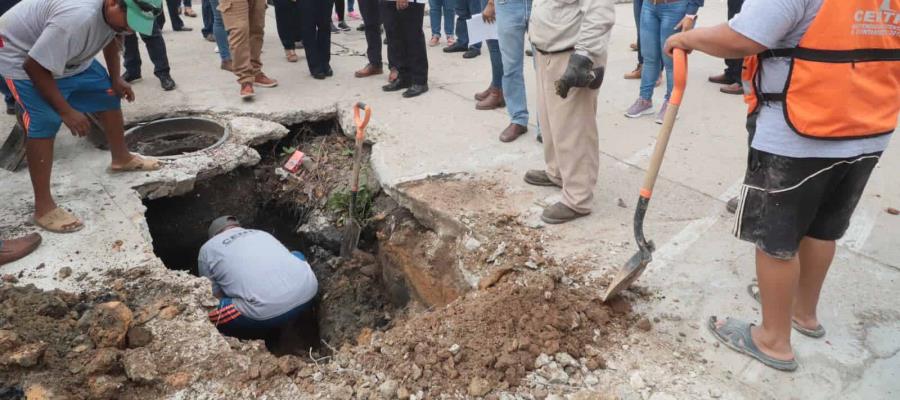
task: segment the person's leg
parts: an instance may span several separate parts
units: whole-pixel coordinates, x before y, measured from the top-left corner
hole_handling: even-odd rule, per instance
[[[526,98],[526,92],[523,69],[525,37],[527,29],[529,1],[525,0],[510,0],[496,5],[498,39],[503,71],[502,84],[507,109],[511,122],[523,126],[527,126],[529,121]]]
[[[774,358],[782,360],[788,360],[794,357],[790,340],[792,311],[800,273],[800,265],[799,260],[796,256],[788,260],[781,260],[773,257],[758,248],[756,254],[756,268],[760,294],[760,300],[762,311],[762,321],[760,325],[752,330],[753,341],[762,352]]]
[[[345,0],[335,0],[333,6],[339,22],[345,22]]]
[[[209,0],[210,6],[212,10],[213,20],[213,32],[219,52],[220,59],[223,61],[231,61],[231,54],[228,41],[229,39],[227,30],[225,29],[224,22],[221,11],[219,9],[219,0]]]
[[[314,75],[319,73],[319,69],[322,61],[317,46],[317,30],[320,29],[318,11],[321,8],[318,1],[298,1],[301,8],[301,15],[303,19],[301,26],[302,35],[304,44],[304,50],[306,57],[308,66],[310,73]]]
[[[55,138],[28,138],[26,141],[26,158],[28,161],[28,167],[33,189],[35,206],[34,217],[37,219],[56,209],[57,205],[51,194],[50,186],[53,162],[53,150]]]
[[[387,51],[388,64],[390,68],[398,68],[402,61],[400,60],[403,56],[401,46],[397,44],[396,36],[401,35],[398,26],[396,7],[392,4],[381,0],[381,18],[385,31],[385,35],[388,42]]]
[[[170,69],[165,42],[160,31],[161,27],[156,23],[153,28],[153,33],[149,36],[141,35],[141,38],[145,44],[150,58],[154,66],[154,75],[161,78],[162,77],[170,75]],[[137,35],[129,35],[133,37]]]
[[[123,65],[125,74],[132,77],[141,77],[141,68],[142,62],[140,56],[140,51],[138,45],[138,34],[133,34],[124,36],[123,55],[124,60]]]
[[[656,51],[662,57],[667,79],[665,100],[668,100],[674,85],[674,66],[673,59],[663,52],[663,47],[668,38],[676,32],[673,28],[683,19],[686,14],[686,2],[680,2],[676,3],[666,4],[659,5],[659,40]]]
[[[251,57],[250,59],[253,77],[255,77],[261,73],[262,66],[261,55],[264,41],[265,23],[267,3],[266,0],[251,0],[249,14],[249,33]]]
[[[442,0],[440,6],[442,9],[443,20],[444,28],[444,32],[447,37],[452,37],[455,33],[455,24],[454,19],[455,19],[453,3],[454,0]]]
[[[553,111],[547,116],[556,134],[553,139],[556,152],[555,156],[562,182],[562,203],[570,209],[580,214],[585,214],[591,212],[591,203],[599,172],[599,142],[596,115],[599,89],[576,88],[569,91],[568,97],[564,99],[557,95],[548,98],[548,108]],[[553,81],[560,78],[566,70],[571,52],[552,54],[547,68],[550,77],[556,77]]]
[[[458,2],[467,2],[466,9],[465,20],[469,20],[474,15],[479,14],[482,12],[484,4],[487,4],[481,0],[457,0]],[[481,50],[483,42],[478,42],[480,43],[470,44],[469,47]]]
[[[389,3],[385,2],[387,10],[395,9],[389,13],[392,17],[394,29],[394,34],[388,45],[388,51],[395,54],[396,58],[396,65],[399,74],[398,79],[404,82],[411,82],[412,78],[411,76],[410,45],[410,29],[408,26],[408,9],[404,10],[397,10],[393,3]]]
[[[369,64],[377,67],[381,67],[383,63],[382,54],[382,47],[383,47],[381,35],[381,13],[379,0],[360,0],[359,5],[365,27],[365,34],[367,46],[367,51],[366,53]]]
[[[428,64],[425,37],[423,32],[424,12],[424,4],[418,3],[410,3],[408,9],[403,11],[407,14],[406,16],[407,44],[409,47],[408,54],[410,73],[413,84],[423,85],[427,85],[428,75]]]
[[[491,63],[492,78],[491,85],[495,88],[502,90],[503,88],[503,81],[504,71],[500,47],[498,40],[487,40],[487,45],[489,52]]]
[[[640,34],[643,40],[640,50],[644,60],[640,87],[640,97],[645,100],[652,101],[652,97],[656,82],[660,72],[660,67],[662,55],[661,50],[662,43],[658,41],[661,36],[660,17],[657,11],[658,6],[647,0],[643,5],[640,20],[641,25]]]
[[[180,17],[178,9],[181,5],[181,0],[165,0],[169,14],[169,18],[171,19],[172,29],[176,31],[181,30],[184,26],[184,22]],[[159,25],[162,26],[163,24]]]
[[[641,25],[640,21],[643,5],[643,0],[633,0],[633,12],[637,35],[637,42],[636,40],[637,47],[638,63],[639,65],[643,64],[643,58],[641,50]]]
[[[809,329],[814,329],[818,327],[817,307],[821,290],[826,276],[835,254],[836,242],[831,240],[821,240],[806,236],[801,242],[799,252],[800,272],[796,297],[793,306],[793,320],[802,327]]]
[[[293,31],[295,23],[293,19],[294,11],[294,7],[296,7],[296,2],[292,0],[274,0],[274,7],[277,33],[281,42],[283,49],[288,50],[295,50],[295,36]]]
[[[240,83],[252,83],[255,77],[253,65],[251,64],[252,52],[251,54],[250,21],[250,9],[248,1],[233,1],[225,3],[220,3],[220,9],[222,16],[224,25],[228,32],[229,46],[232,58],[233,73],[237,76]]]
[[[457,18],[456,21],[456,25],[455,29],[457,38],[457,46],[467,48],[469,45],[469,40],[466,22],[469,18],[468,9],[468,0],[455,0],[454,8],[454,12]]]
[[[726,66],[725,73],[725,77],[728,83],[741,83],[741,77],[743,59],[725,59]],[[730,20],[739,13],[742,7],[743,0],[728,0],[727,7],[728,19]]]
[[[555,92],[555,87],[554,82],[560,77],[551,75],[548,69],[550,61],[550,56],[535,51],[533,58],[536,72],[537,100],[537,117],[542,130],[545,165],[545,171],[549,179],[559,186],[562,186],[562,180],[559,168],[558,161],[556,157],[557,153],[554,140],[556,131],[550,120],[549,104],[553,96],[558,96]]]
[[[331,24],[330,19],[330,12],[334,5],[334,0],[319,0],[324,4],[320,9],[320,13],[319,22],[320,24],[317,38],[318,42],[318,50],[320,54],[322,64],[320,66],[323,72],[327,72],[331,70],[330,62],[331,56],[331,32],[330,28]],[[342,3],[340,7],[344,7]]]
[[[213,23],[214,19],[213,15],[213,11],[209,0],[202,0],[201,5],[201,14],[203,25],[201,33],[204,38],[213,33]]]
[[[441,36],[441,24],[444,0],[429,0],[429,12],[431,32],[432,36]]]

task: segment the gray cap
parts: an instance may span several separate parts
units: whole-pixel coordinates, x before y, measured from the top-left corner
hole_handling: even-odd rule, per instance
[[[208,229],[208,234],[210,238],[211,238],[222,232],[224,230],[229,227],[240,226],[240,222],[234,216],[226,215],[215,219],[210,225]]]

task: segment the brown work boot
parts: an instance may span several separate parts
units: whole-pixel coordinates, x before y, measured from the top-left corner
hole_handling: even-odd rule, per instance
[[[638,64],[636,68],[632,71],[631,72],[624,75],[624,79],[629,80],[641,79],[642,68],[642,64]]]
[[[255,94],[253,87],[253,83],[247,82],[241,84],[240,95],[241,98],[245,100],[249,100],[253,98]]]
[[[743,95],[743,86],[739,83],[734,83],[720,87],[720,92],[727,94],[736,95]]]
[[[541,218],[542,221],[548,224],[560,224],[574,220],[588,215],[590,213],[584,213],[584,214],[577,212],[560,202],[558,202],[544,209]]]
[[[383,74],[383,65],[376,65],[369,63],[364,67],[353,74],[357,78],[363,78],[371,76]]]
[[[392,83],[397,80],[399,76],[399,72],[397,68],[390,68],[390,72],[388,78],[388,83]]]
[[[264,73],[260,72],[255,76],[253,84],[261,87],[268,88],[272,88],[278,85],[277,81],[266,76]]]
[[[20,238],[4,240],[0,243],[0,266],[20,259],[28,255],[38,248],[42,240],[41,236],[37,233],[33,233]]]
[[[477,92],[474,96],[475,100],[480,101],[484,100],[486,98],[490,95],[491,89],[494,87],[490,86],[489,87],[484,90],[485,91]]]
[[[231,72],[233,71],[233,65],[232,60],[223,60],[222,62],[221,60],[220,68],[223,70]]]
[[[525,173],[524,180],[525,182],[531,185],[537,186],[552,187],[550,186],[561,187],[551,180],[545,170],[530,170]]]
[[[524,134],[528,131],[526,126],[521,125],[514,123],[510,123],[509,126],[502,131],[499,137],[499,141],[506,143],[511,142],[515,140],[520,136]]]
[[[476,110],[491,110],[503,107],[505,106],[505,102],[502,90],[497,88],[489,88],[489,95],[482,100],[476,103]]]
[[[733,83],[728,79],[724,73],[717,75],[711,76],[708,78],[709,82],[715,83],[718,84],[727,85]]]

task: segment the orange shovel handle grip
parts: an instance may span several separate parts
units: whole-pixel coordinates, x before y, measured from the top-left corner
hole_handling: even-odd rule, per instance
[[[673,50],[674,70],[674,85],[670,98],[669,103],[678,106],[681,104],[687,82],[687,70],[688,66],[687,55],[683,49],[676,48]]]
[[[364,137],[365,128],[369,122],[371,117],[372,111],[371,107],[361,101],[355,104],[353,109],[354,113],[354,121],[357,127],[356,139],[361,141]],[[361,110],[364,110],[364,116],[361,116]]]

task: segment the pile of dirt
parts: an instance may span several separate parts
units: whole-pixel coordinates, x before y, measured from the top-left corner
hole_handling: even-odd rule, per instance
[[[377,335],[366,345],[351,350],[355,359],[377,371],[384,371],[398,380],[398,384],[413,393],[420,391],[429,396],[444,394],[474,395],[469,390],[473,388],[478,396],[493,390],[502,390],[517,386],[525,375],[536,368],[536,359],[543,354],[566,353],[576,360],[581,359],[589,369],[605,368],[605,362],[600,354],[609,335],[625,331],[630,323],[627,304],[612,308],[600,302],[596,292],[568,287],[559,283],[559,277],[533,272],[507,274],[492,288],[471,293],[442,309],[410,316],[382,336]]]

